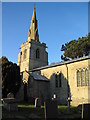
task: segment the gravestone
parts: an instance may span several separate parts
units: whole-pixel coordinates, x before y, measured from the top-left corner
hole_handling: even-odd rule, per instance
[[[45,119],[47,120],[49,118],[53,118],[51,119],[55,118],[54,119],[57,118],[58,118],[58,113],[57,100],[48,100],[44,103],[45,105]]]
[[[90,103],[88,104],[82,104],[82,119],[90,119]]]
[[[17,111],[18,109],[18,105],[16,99],[15,99],[13,94],[11,93],[10,92],[7,96],[7,98],[3,98],[2,100],[3,102],[3,106],[6,110],[13,111]]]
[[[13,93],[8,93],[7,96],[7,98],[14,98],[14,97]]]
[[[41,107],[41,100],[38,98],[36,98],[35,101],[35,107]]]

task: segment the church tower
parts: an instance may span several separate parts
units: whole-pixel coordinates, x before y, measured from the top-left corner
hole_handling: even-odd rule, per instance
[[[34,9],[33,13],[30,27],[28,33],[28,40],[22,44],[21,43],[20,51],[18,55],[18,64],[20,67],[20,72],[22,72],[26,70],[28,71],[32,69],[48,65],[48,54],[46,50],[46,45],[45,43],[41,43],[39,40],[38,27],[37,19],[36,18],[36,14],[35,7],[34,5]]]

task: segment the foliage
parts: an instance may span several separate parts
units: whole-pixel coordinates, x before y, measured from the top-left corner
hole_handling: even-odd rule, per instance
[[[79,36],[78,40],[72,40],[69,42],[68,42],[64,45],[62,45],[61,50],[62,51],[64,51],[64,53],[65,54],[61,55],[61,59],[65,61],[69,60],[70,58],[73,59],[78,57],[82,57],[83,55],[87,56],[89,54],[90,50],[90,34],[89,32],[88,36],[80,38]]]
[[[9,61],[8,60],[6,57],[2,57],[1,59],[0,57],[0,66],[2,66],[2,97],[7,97],[7,94],[11,92],[15,95],[13,96],[15,96],[19,89],[21,83],[20,72],[20,68],[17,66],[18,65]]]

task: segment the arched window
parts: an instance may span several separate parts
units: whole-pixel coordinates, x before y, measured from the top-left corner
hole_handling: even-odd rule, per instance
[[[59,87],[61,87],[61,72],[59,75]]]
[[[90,85],[90,67],[89,69],[89,87]]]
[[[89,70],[87,68],[85,71],[85,76],[86,84],[88,87],[89,83]]]
[[[40,56],[39,49],[37,49],[36,52],[36,58],[38,58],[39,60]]]
[[[25,49],[24,52],[24,59],[26,59],[27,55],[27,49]]]
[[[80,78],[80,71],[77,71],[77,86],[80,86],[81,85]]]
[[[58,77],[56,73],[55,78],[55,84],[57,88],[58,86]]]
[[[81,72],[81,86],[85,86],[85,74],[83,69]]]

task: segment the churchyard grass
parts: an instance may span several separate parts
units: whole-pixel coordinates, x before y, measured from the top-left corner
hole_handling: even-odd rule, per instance
[[[35,105],[23,104],[19,104],[18,107],[23,108],[35,108]]]
[[[67,107],[68,106],[62,105],[58,105],[58,109],[66,109]]]
[[[30,104],[22,103],[24,104],[20,103],[18,105],[18,111],[8,111],[4,109],[2,109],[2,114],[3,118],[21,118],[25,119],[36,118],[40,118],[44,119],[45,117],[45,112],[44,114],[45,109],[44,108],[46,107],[42,106],[39,108],[35,108],[35,106]],[[81,114],[79,113],[78,112],[77,107],[75,107],[71,106],[69,111],[68,112],[68,107],[63,105],[58,105],[58,114],[59,112],[58,117],[61,118],[80,118]]]

